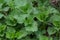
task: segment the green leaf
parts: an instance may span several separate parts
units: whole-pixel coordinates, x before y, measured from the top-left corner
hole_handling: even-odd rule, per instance
[[[53,40],[53,38],[49,36],[46,36],[40,33],[42,32],[38,31],[37,30],[36,35],[38,39],[39,40]]]
[[[58,14],[59,13],[58,10],[54,9],[56,8],[50,7],[50,13]]]
[[[4,16],[1,12],[0,14],[0,19]]]
[[[25,13],[31,13],[32,7],[31,3],[27,0],[14,0],[15,4],[15,8],[16,8],[22,12]],[[24,2],[24,3],[23,4],[23,2]]]
[[[54,39],[54,40],[58,40],[59,38],[60,23],[60,15],[59,11],[52,7],[50,4],[49,0],[0,0],[0,40],[53,40],[54,36],[57,37],[59,37]],[[8,15],[5,15],[6,14]]]
[[[7,16],[9,17],[5,17],[6,19],[5,23],[10,26],[15,26],[17,23],[15,19],[14,19],[12,15]]]
[[[16,6],[14,7],[18,8],[26,5],[27,4],[27,0],[14,0]]]
[[[49,27],[48,27],[47,31],[49,35],[51,35],[55,33],[56,33],[56,29],[55,29],[52,27],[53,28]]]
[[[24,19],[29,15],[25,14],[18,16],[17,14],[14,18],[16,19],[18,23],[22,23],[26,20]]]
[[[2,11],[6,12],[9,11],[9,7],[5,7],[5,9],[4,7]]]
[[[15,38],[15,32],[16,32],[14,28],[10,27],[8,27],[6,33],[6,38],[12,38],[10,39]]]
[[[39,40],[53,40],[50,36],[50,38],[46,36],[40,35],[39,38]]]
[[[13,9],[15,8],[14,5],[14,4],[13,0],[4,0],[4,2],[7,2],[5,3]]]
[[[22,37],[28,36],[26,35],[30,33],[23,29],[21,30],[16,32],[16,38],[19,39],[24,38]]]
[[[50,18],[50,22],[52,22],[56,27],[60,27],[60,15],[54,15]]]
[[[4,25],[0,23],[0,32],[5,30],[6,29],[6,25]]]
[[[6,19],[6,24],[10,26],[15,26],[16,24],[16,22],[15,21],[7,20]]]
[[[20,11],[21,10],[16,9],[12,11],[10,15],[11,16],[16,20],[17,20],[17,23],[23,23],[24,22],[26,17],[30,15],[26,14],[25,14]]]
[[[33,32],[38,31],[37,23],[36,22],[32,22],[32,24],[29,24],[24,28],[28,31],[32,31]]]
[[[25,26],[26,26],[30,24],[32,24],[34,16],[33,15],[29,15],[29,13],[24,22]]]
[[[41,11],[36,8],[32,8],[33,14],[35,14],[35,15],[39,13],[41,13],[39,12]]]
[[[49,10],[44,10],[42,11],[36,15],[36,16],[39,21],[45,21],[49,14]]]

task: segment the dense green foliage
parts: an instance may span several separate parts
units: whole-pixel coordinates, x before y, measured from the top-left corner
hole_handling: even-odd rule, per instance
[[[51,6],[49,0],[0,0],[0,40],[59,40],[60,38],[60,15],[59,11],[55,9],[55,8]]]

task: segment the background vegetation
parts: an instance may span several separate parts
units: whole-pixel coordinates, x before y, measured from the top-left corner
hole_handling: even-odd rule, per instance
[[[0,0],[0,40],[60,40],[60,15],[59,11],[50,5],[50,1],[48,0]]]

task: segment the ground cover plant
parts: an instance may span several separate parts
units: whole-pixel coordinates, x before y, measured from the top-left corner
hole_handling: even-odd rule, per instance
[[[60,8],[59,2],[60,4],[60,2],[55,0],[0,0],[0,40],[60,40],[60,9],[59,11]]]

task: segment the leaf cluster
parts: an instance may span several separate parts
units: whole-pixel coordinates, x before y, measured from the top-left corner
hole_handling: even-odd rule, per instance
[[[60,14],[58,10],[57,10],[49,4],[49,0],[0,0],[0,40],[59,40],[60,38]]]

